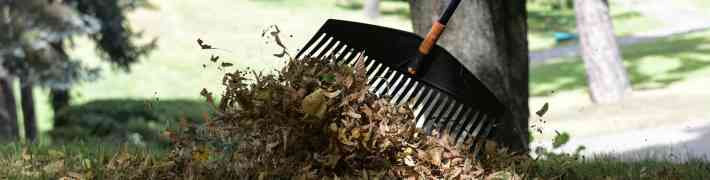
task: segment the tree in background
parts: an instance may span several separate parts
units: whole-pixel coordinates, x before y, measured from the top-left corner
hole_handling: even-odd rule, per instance
[[[13,141],[16,140],[19,134],[18,129],[17,123],[16,106],[14,93],[12,87],[12,79],[8,75],[6,70],[0,65],[0,142],[7,140]]]
[[[365,0],[364,8],[365,16],[372,19],[376,18],[380,16],[380,0]]]
[[[516,151],[528,151],[528,120],[529,116],[528,101],[528,75],[529,63],[527,37],[527,17],[525,0],[477,0],[473,1],[463,1],[453,17],[439,43],[455,56],[483,82],[488,86],[509,110],[500,121],[493,134],[494,139],[499,143]],[[444,0],[411,0],[410,5],[414,29],[417,34],[424,36],[429,30],[434,19],[438,18],[449,2]]]
[[[609,12],[609,4],[607,0],[576,0],[575,7],[577,22],[577,29],[580,35],[580,50],[585,64],[588,82],[589,93],[593,102],[598,103],[613,103],[621,101],[631,90],[626,70],[622,62],[618,45],[616,41],[611,18]]]
[[[82,66],[79,60],[72,59],[65,53],[65,41],[80,35],[87,35],[96,42],[97,48],[104,58],[121,69],[128,71],[130,64],[137,62],[138,58],[148,53],[155,45],[155,40],[144,45],[136,45],[131,38],[139,38],[141,34],[132,31],[126,22],[124,11],[130,10],[148,5],[145,0],[108,0],[104,1],[80,0],[49,1],[45,0],[23,0],[21,1],[4,1],[0,2],[1,17],[0,38],[0,66],[7,71],[5,77],[10,80],[14,77],[18,77],[21,82],[21,102],[25,121],[26,137],[32,142],[36,136],[36,130],[32,89],[36,85],[52,89],[53,106],[56,111],[69,104],[69,88],[79,82],[96,79],[99,70]]]

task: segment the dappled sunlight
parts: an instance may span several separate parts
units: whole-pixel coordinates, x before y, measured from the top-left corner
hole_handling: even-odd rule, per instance
[[[686,34],[664,38],[651,42],[628,46],[622,48],[624,63],[628,72],[629,77],[633,87],[638,90],[662,88],[681,81],[689,81],[701,75],[706,75],[710,74],[710,51],[707,47],[710,43],[710,38],[708,38],[710,31]],[[568,58],[547,63],[535,64],[531,65],[531,94],[534,96],[543,96],[547,95],[549,91],[561,91],[577,89],[582,89],[586,87],[586,76],[583,61],[577,57],[575,58]],[[572,81],[565,80],[567,83],[558,83],[565,79],[571,79],[576,79]]]

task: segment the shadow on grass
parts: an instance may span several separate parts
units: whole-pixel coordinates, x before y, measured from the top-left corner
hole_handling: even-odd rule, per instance
[[[387,16],[391,16],[398,17],[405,20],[410,20],[411,18],[411,14],[408,3],[407,5],[402,5],[407,3],[406,2],[402,2],[392,1],[393,2],[388,2],[390,6],[388,7],[381,7],[380,11],[381,15],[387,17]],[[340,4],[336,4],[337,7],[343,9],[351,11],[361,11],[363,8],[363,3],[359,1],[354,1],[350,3]],[[397,4],[396,6],[392,7],[394,5],[392,4]],[[401,3],[403,4],[398,4]]]
[[[710,54],[710,48],[707,48],[710,43],[710,39],[696,36],[691,38],[677,37],[673,37],[661,38],[653,42],[629,46],[622,49],[624,62],[632,85],[635,89],[645,89],[662,88],[687,78],[689,74],[710,66],[710,60],[701,58],[693,55]],[[534,65],[531,69],[531,94],[534,96],[545,96],[551,94],[552,91],[560,91],[581,89],[586,87],[587,81],[583,61],[578,57],[573,59]],[[649,69],[668,69],[658,73],[643,73]],[[661,61],[644,62],[648,60],[659,60]]]
[[[533,8],[528,8],[528,19],[529,31],[532,33],[547,33],[552,31],[565,32],[574,32],[576,27],[576,18],[574,10],[570,9],[562,10],[552,10]],[[615,14],[612,18],[616,21],[623,21],[623,20],[641,17],[641,14],[637,12],[624,12],[626,13]]]

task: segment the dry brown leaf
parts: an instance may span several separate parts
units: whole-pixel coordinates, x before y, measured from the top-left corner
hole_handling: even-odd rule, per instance
[[[327,101],[326,96],[323,95],[323,91],[322,89],[318,89],[313,92],[304,98],[302,102],[302,111],[308,115],[314,116],[320,118],[324,118],[327,108]]]

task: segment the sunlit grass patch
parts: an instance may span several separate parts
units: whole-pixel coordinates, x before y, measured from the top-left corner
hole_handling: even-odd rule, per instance
[[[622,48],[623,58],[632,86],[636,89],[649,89],[662,88],[674,83],[686,80],[692,80],[693,78],[710,75],[710,31],[693,33],[662,38],[652,42],[645,43],[624,47]],[[550,91],[564,91],[569,90],[582,89],[586,87],[586,76],[583,61],[578,57],[572,57],[555,60],[542,64],[532,64],[530,76],[531,94],[535,96],[548,95]]]

